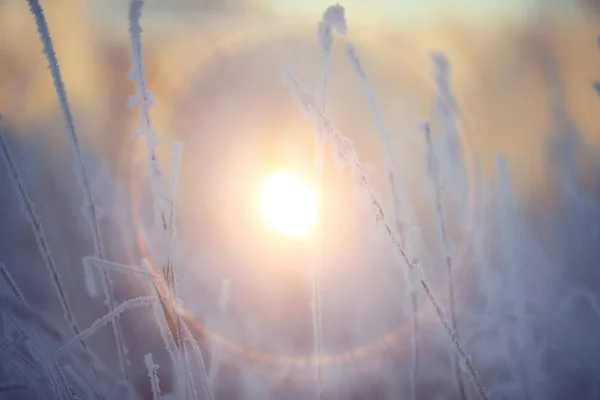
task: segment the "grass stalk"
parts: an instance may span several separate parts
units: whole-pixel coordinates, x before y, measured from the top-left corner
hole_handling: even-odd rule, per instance
[[[76,130],[72,113],[60,69],[57,56],[53,44],[43,9],[38,0],[27,0],[31,12],[35,20],[40,39],[43,45],[45,55],[47,59],[62,115],[68,135],[75,164],[74,171],[84,198],[84,216],[91,229],[94,251],[95,255],[100,258],[105,258],[105,252],[100,230],[98,209],[91,190],[90,181],[85,167],[78,135]],[[126,360],[127,352],[121,328],[118,319],[113,319],[112,324],[117,349],[119,366],[124,377],[128,379],[128,372]],[[107,274],[102,273],[102,285],[109,313],[114,309],[116,302],[111,281]]]
[[[64,288],[63,282],[53,257],[41,222],[35,210],[35,208],[28,194],[20,174],[17,168],[1,127],[0,128],[0,153],[3,158],[9,174],[9,179],[20,204],[21,210],[29,224],[36,241],[39,251],[62,309],[64,317],[71,329],[77,336],[81,333],[77,322],[68,300],[67,294]],[[81,340],[80,344],[88,354],[91,351],[85,341]],[[99,376],[93,362],[91,368],[95,377],[99,382]]]
[[[342,166],[348,167],[356,184],[363,190],[370,200],[371,210],[376,222],[385,232],[388,241],[392,247],[393,253],[397,260],[408,268],[409,276],[413,285],[419,285],[424,290],[427,297],[436,312],[440,321],[465,364],[481,399],[485,400],[489,398],[481,380],[470,359],[461,344],[455,332],[426,281],[423,275],[421,268],[417,263],[411,262],[400,242],[399,238],[388,219],[378,196],[369,180],[367,169],[358,157],[353,142],[342,134],[335,126],[330,118],[320,111],[314,100],[301,86],[293,76],[290,71],[286,71],[285,79],[294,97],[303,107],[308,114],[317,119],[332,140],[336,160]]]
[[[454,281],[453,272],[453,264],[450,252],[450,240],[448,236],[447,227],[442,198],[442,184],[438,172],[438,161],[434,149],[431,136],[431,132],[429,124],[425,124],[424,129],[424,134],[427,153],[427,168],[428,174],[433,186],[436,212],[439,228],[439,232],[441,236],[446,266],[446,271],[448,286],[451,323],[452,328],[457,336],[457,323],[455,307]],[[453,362],[453,367],[456,377],[457,386],[461,400],[467,400],[466,390],[461,375],[461,370],[456,352],[452,354]]]
[[[396,160],[394,155],[392,137],[385,125],[381,110],[376,98],[374,90],[370,83],[365,70],[359,58],[353,43],[346,43],[346,55],[352,66],[354,71],[360,82],[373,116],[385,156],[386,177],[391,190],[392,200],[392,209],[395,226],[400,246],[406,249],[407,245],[407,235],[404,227],[414,224],[414,212],[407,194],[402,202],[400,198],[400,192],[406,192],[404,185],[399,183],[399,180],[395,173]],[[412,352],[411,393],[411,399],[416,400],[418,396],[417,389],[419,359],[418,340],[419,332],[418,309],[418,301],[416,291],[411,290],[412,322]],[[410,218],[410,220],[402,220]]]
[[[147,369],[152,391],[153,400],[161,400],[162,396],[160,388],[159,380],[157,372],[158,370],[158,365],[155,364],[151,353],[147,353],[144,358],[144,362]]]

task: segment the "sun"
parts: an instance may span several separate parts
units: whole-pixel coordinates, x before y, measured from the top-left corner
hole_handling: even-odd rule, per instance
[[[316,200],[315,196],[312,190],[302,179],[290,172],[277,172],[266,177],[262,183],[260,193],[260,208],[263,216],[273,229],[287,236],[296,236],[308,233],[315,223],[317,211]]]

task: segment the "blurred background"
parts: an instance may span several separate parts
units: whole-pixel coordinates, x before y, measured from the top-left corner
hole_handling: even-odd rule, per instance
[[[460,139],[468,172],[468,228],[454,235],[457,309],[463,338],[478,334],[486,338],[466,346],[489,389],[499,388],[492,398],[593,399],[600,397],[599,303],[600,229],[599,177],[600,101],[592,83],[600,77],[600,4],[593,0],[464,0],[449,2],[438,0],[345,0],[348,34],[335,36],[327,111],[341,131],[354,141],[360,160],[375,166],[372,179],[387,208],[392,207],[382,145],[364,93],[344,53],[343,41],[353,41],[372,84],[393,142],[397,172],[407,182],[405,196],[414,202],[425,244],[415,257],[431,261],[423,268],[442,299],[446,301],[445,271],[426,170],[424,141],[416,125],[435,118],[436,89],[430,52],[443,52],[450,62],[452,87],[460,120]],[[317,25],[330,2],[322,0],[147,0],[142,20],[147,82],[157,101],[151,116],[161,140],[157,156],[166,169],[173,140],[184,142],[177,211],[179,275],[182,301],[197,323],[220,338],[224,349],[217,394],[218,399],[306,398],[312,394],[310,368],[302,361],[311,356],[310,273],[314,247],[312,235],[289,238],[271,230],[258,211],[259,184],[269,173],[288,169],[310,182],[313,178],[314,122],[295,101],[281,75],[288,64],[307,89],[316,90],[318,73]],[[338,173],[328,148],[324,168],[324,199],[319,218],[323,241],[323,339],[330,366],[326,370],[326,391],[331,399],[409,399],[412,356],[410,290],[385,241],[374,239],[368,205],[358,196],[348,172]],[[131,64],[126,0],[49,0],[42,1],[81,141],[94,194],[103,212],[102,228],[111,261],[137,266],[147,252],[142,229],[152,213],[143,140],[133,136],[139,125],[138,111],[125,106],[135,89],[128,77]],[[93,253],[89,231],[81,217],[82,196],[74,179],[72,157],[49,71],[26,1],[0,0],[0,111],[6,138],[40,217],[81,326],[88,326],[106,310],[83,290],[81,258]],[[33,306],[60,322],[60,309],[3,164],[0,168],[0,261],[6,265]],[[429,305],[419,297],[422,326],[418,399],[459,398],[451,371],[450,344]],[[142,357],[152,349],[166,393],[172,380],[166,352],[148,314],[121,318],[138,387],[148,391]],[[519,211],[511,211],[509,243],[518,247],[519,261],[488,276],[484,284],[478,274],[484,259],[492,265],[504,256],[493,220],[500,211],[495,165],[497,154],[507,156],[511,191]],[[529,307],[523,329],[503,336],[488,308],[514,295]],[[143,284],[125,274],[115,274],[115,290],[119,301],[144,294]],[[562,184],[575,176],[562,174],[570,157],[575,157],[577,194],[565,190]],[[220,314],[217,307],[223,278],[231,283],[228,311]],[[95,349],[112,349],[113,340],[108,332],[93,337]],[[521,390],[519,375],[533,376],[527,396]],[[571,294],[583,291],[584,304],[569,303]],[[104,351],[107,364],[116,362],[111,351]],[[478,233],[484,244],[467,246]],[[515,348],[528,362],[513,358]]]

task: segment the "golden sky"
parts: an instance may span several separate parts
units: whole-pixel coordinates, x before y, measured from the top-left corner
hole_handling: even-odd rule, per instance
[[[433,117],[430,51],[444,51],[451,61],[453,86],[459,101],[465,138],[473,152],[487,162],[500,152],[513,154],[523,180],[535,180],[544,170],[543,140],[552,130],[550,79],[562,87],[561,106],[588,137],[595,138],[600,132],[600,101],[591,88],[591,82],[600,76],[600,52],[595,41],[600,29],[591,1],[455,1],[451,7],[441,0],[413,1],[374,0],[367,2],[348,0],[345,4],[349,28],[347,38],[340,38],[334,51],[330,111],[351,138],[359,142],[367,159],[376,165],[380,159],[373,122],[361,90],[344,56],[342,40],[354,41],[372,82],[386,120],[402,148],[420,145],[410,129],[418,122]],[[209,142],[232,153],[237,140],[226,139],[246,129],[244,138],[256,136],[273,147],[272,159],[283,159],[291,137],[301,136],[309,149],[311,137],[300,131],[311,125],[290,97],[280,79],[283,65],[289,62],[308,87],[314,87],[317,60],[316,25],[328,3],[320,0],[292,1],[286,0],[170,1],[149,0],[143,19],[146,63],[150,85],[158,101],[154,116],[162,135],[183,139],[203,137],[216,130],[223,132]],[[85,140],[109,154],[127,138],[138,120],[124,105],[133,89],[126,76],[130,63],[127,30],[126,1],[55,0],[43,2],[77,123],[86,131]],[[33,22],[23,1],[9,0],[0,3],[0,111],[26,135],[51,125],[58,142],[64,137],[50,80]],[[543,60],[550,54],[559,71],[550,78]]]

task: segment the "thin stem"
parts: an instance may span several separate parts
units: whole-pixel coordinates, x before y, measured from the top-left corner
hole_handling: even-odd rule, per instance
[[[49,274],[63,312],[63,316],[68,323],[71,329],[77,336],[81,333],[71,307],[59,272],[51,252],[44,229],[27,192],[20,174],[12,157],[12,154],[6,142],[3,130],[0,127],[0,153],[3,157],[6,166],[8,171],[10,180],[21,207],[23,213],[29,223],[37,243],[38,249],[48,273]],[[92,362],[91,368],[97,380],[100,382],[98,372]],[[87,353],[91,352],[85,341],[81,340],[80,343]]]
[[[105,250],[101,236],[98,211],[91,189],[90,181],[84,163],[78,136],[63,81],[57,57],[43,10],[38,0],[27,0],[31,12],[34,17],[48,63],[63,118],[68,134],[70,144],[75,163],[75,174],[79,185],[84,197],[84,214],[91,229],[95,256],[105,259]],[[125,378],[128,378],[126,359],[127,350],[125,346],[122,331],[118,319],[112,321],[113,333],[115,338],[120,368]],[[112,284],[107,274],[103,272],[101,275],[104,294],[107,302],[109,313],[113,310],[116,305]]]
[[[470,359],[466,354],[451,325],[447,320],[437,301],[431,292],[422,275],[422,271],[418,264],[411,262],[400,242],[399,238],[387,218],[382,205],[368,178],[365,167],[358,158],[354,144],[337,129],[329,117],[320,112],[314,101],[308,93],[304,90],[288,70],[285,78],[292,93],[299,103],[301,103],[306,112],[315,117],[326,130],[333,143],[337,162],[349,167],[356,183],[364,190],[370,201],[371,209],[376,221],[383,229],[392,248],[394,256],[408,268],[409,276],[414,283],[420,285],[425,291],[429,300],[452,341],[456,350],[461,356],[466,365],[479,394],[481,399],[488,400],[487,394],[479,376],[475,370]]]
[[[323,225],[321,220],[315,232],[315,244],[312,274],[311,297],[311,304],[313,331],[313,339],[317,386],[317,398],[320,399],[322,395],[323,377],[321,360],[322,361],[323,342],[322,337],[321,273],[323,266],[323,248],[322,237]],[[331,48],[333,43],[332,26],[326,19],[326,12],[318,26],[317,34],[320,48],[319,71],[319,81],[316,98],[321,112],[325,111],[330,70]],[[318,204],[322,207],[323,203],[322,189],[325,135],[320,124],[315,123],[314,134],[315,142],[314,165],[314,188]]]
[[[437,219],[439,223],[439,229],[442,239],[442,244],[444,249],[448,284],[451,322],[453,330],[457,335],[457,324],[455,306],[454,284],[453,271],[453,265],[450,253],[450,245],[447,230],[442,198],[442,191],[441,184],[438,172],[438,161],[433,146],[429,124],[425,124],[424,135],[426,141],[428,172],[433,185]],[[455,353],[453,356],[453,365],[459,392],[461,399],[466,400],[467,396],[463,380],[462,380],[458,358]]]
[[[394,155],[393,148],[392,137],[385,125],[381,110],[377,102],[374,90],[368,79],[366,72],[359,58],[353,43],[347,43],[346,48],[346,54],[352,66],[355,73],[359,79],[364,93],[365,94],[374,119],[385,156],[386,173],[392,196],[392,209],[395,227],[401,247],[407,248],[407,235],[405,231],[405,225],[401,219],[408,218],[410,223],[414,223],[414,211],[410,205],[408,196],[405,197],[405,203],[401,202],[400,195],[402,191],[406,192],[404,185],[399,183],[398,178],[395,173],[396,160]],[[412,317],[413,331],[413,369],[411,378],[412,382],[412,399],[416,400],[417,396],[416,389],[418,377],[418,315],[418,307],[416,293],[412,290],[411,299],[413,313]]]

